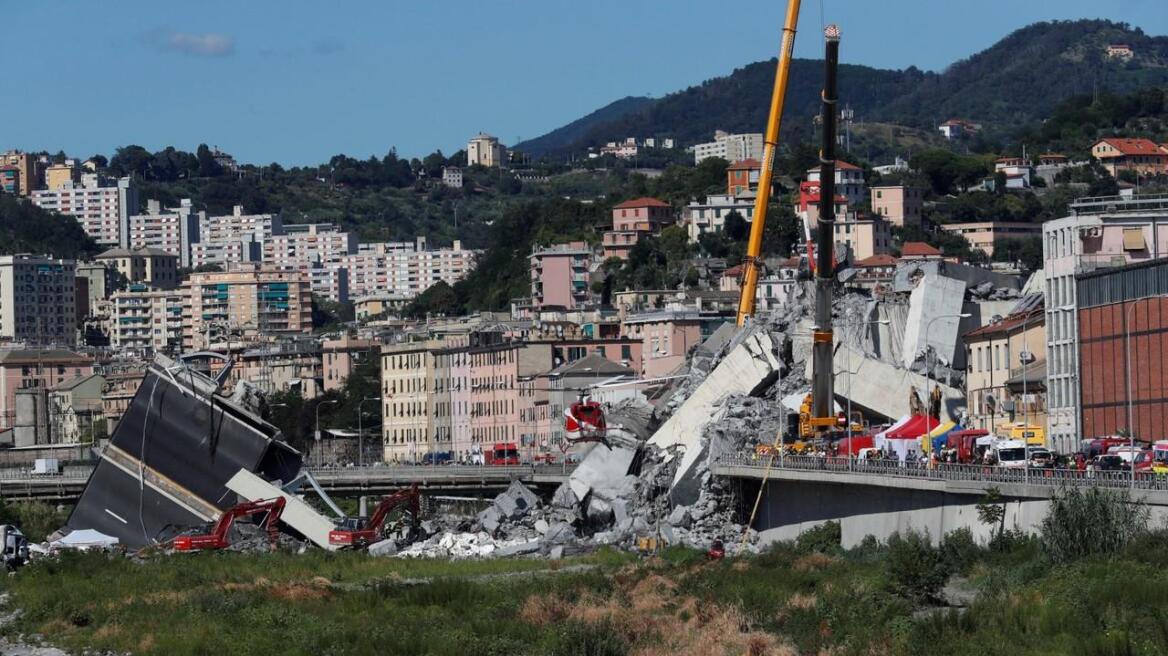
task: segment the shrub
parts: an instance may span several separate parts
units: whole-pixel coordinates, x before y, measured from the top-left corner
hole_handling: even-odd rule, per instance
[[[841,550],[841,527],[839,522],[830,521],[803,532],[796,539],[796,550],[803,553],[810,553],[815,552],[829,554],[838,554]]]
[[[1127,491],[1117,492],[1092,487],[1087,489],[1067,488],[1059,490],[1051,499],[1049,512],[1041,523],[1041,544],[1044,552],[1052,561],[1059,563],[1087,557],[1112,555],[1120,552],[1137,537],[1147,532],[1149,512],[1143,504],[1131,500]]]
[[[906,534],[893,533],[888,540],[885,564],[889,585],[895,594],[921,604],[935,599],[947,579],[947,575],[941,552],[931,545],[928,535],[909,530]]]
[[[947,571],[959,573],[963,575],[968,574],[973,565],[981,555],[981,549],[976,542],[970,529],[962,527],[945,535],[940,544],[940,549],[942,561]]]

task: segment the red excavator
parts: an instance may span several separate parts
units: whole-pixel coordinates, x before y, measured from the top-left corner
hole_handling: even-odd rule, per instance
[[[271,499],[247,502],[238,505],[222,513],[209,534],[180,535],[174,538],[172,544],[175,551],[219,550],[230,545],[229,534],[234,521],[239,518],[266,513],[260,525],[267,531],[273,551],[275,549],[277,534],[277,524],[286,505],[286,500],[283,496]]]
[[[383,499],[368,519],[358,518],[345,518],[338,527],[329,533],[329,544],[341,547],[363,548],[382,539],[385,522],[390,512],[398,507],[407,507],[412,525],[416,529],[420,514],[420,496],[416,483],[409,488],[401,490]]]

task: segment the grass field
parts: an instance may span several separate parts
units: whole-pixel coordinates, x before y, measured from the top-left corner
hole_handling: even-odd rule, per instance
[[[847,552],[838,548],[829,530],[752,558],[707,563],[700,553],[675,548],[648,559],[610,551],[562,561],[514,560],[448,562],[368,558],[359,554],[270,554],[205,553],[137,560],[94,554],[75,554],[29,566],[1,584],[24,614],[4,632],[44,635],[49,642],[72,650],[106,649],[143,654],[426,654],[458,656],[528,654],[592,655],[851,654],[1078,654],[1168,654],[1168,540],[1156,533],[1110,561],[1080,560],[1054,566],[1044,559],[1035,540],[1018,538],[992,550],[951,540],[938,550],[909,540],[890,546],[872,542]],[[978,596],[964,612],[938,607],[936,584],[959,573]],[[940,576],[925,581],[918,574],[917,562]]]

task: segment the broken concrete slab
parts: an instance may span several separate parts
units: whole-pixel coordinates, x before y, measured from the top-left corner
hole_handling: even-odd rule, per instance
[[[501,557],[509,557],[532,554],[540,551],[543,543],[539,540],[530,540],[530,541],[501,546],[494,551],[494,555]]]
[[[868,357],[863,353],[852,351],[845,344],[838,344],[835,358],[836,380],[836,393],[845,398],[850,394],[853,404],[875,413],[890,418],[900,417],[907,408],[910,392],[915,389],[920,398],[928,398],[928,390],[937,387],[941,390],[945,414],[950,418],[959,418],[966,405],[966,398],[963,391],[928,379],[924,376]],[[848,362],[851,366],[850,376],[846,366]],[[806,373],[810,374],[810,362]]]
[[[555,490],[551,504],[555,507],[565,509],[573,509],[577,507],[579,503],[579,499],[573,491],[572,487],[568,482],[564,482]]]
[[[488,533],[493,534],[498,530],[502,516],[501,512],[496,505],[492,505],[478,514],[477,519],[480,526]]]
[[[338,547],[330,544],[328,537],[335,526],[329,518],[322,515],[300,498],[286,492],[247,470],[240,470],[226,484],[227,489],[250,501],[274,498],[281,495],[287,502],[280,519],[316,545],[326,550],[335,551]]]
[[[544,542],[550,544],[562,544],[572,540],[576,537],[575,530],[570,524],[559,522],[550,526],[543,539]]]
[[[692,519],[688,507],[684,506],[676,506],[667,519],[668,524],[675,527],[688,528],[692,523]]]
[[[958,343],[958,334],[960,319],[956,316],[963,311],[965,285],[963,281],[929,272],[911,293],[903,345],[901,365],[909,369],[914,361],[930,347],[936,356],[945,362],[953,362]]]
[[[399,550],[395,539],[387,539],[370,544],[366,551],[373,556],[391,556],[397,554]]]
[[[610,449],[603,445],[594,445],[570,476],[568,483],[572,492],[577,499],[584,499],[590,493],[599,498],[609,500],[619,497],[619,491],[624,485],[624,478],[628,474],[636,455],[635,449],[615,445]]]
[[[517,500],[522,500],[527,509],[537,508],[541,502],[539,497],[520,481],[514,480],[505,493],[509,496]]]
[[[679,408],[651,438],[650,444],[664,449],[679,446],[685,450],[672,482],[671,496],[676,504],[690,504],[697,498],[699,481],[695,478],[693,469],[705,453],[702,437],[706,427],[716,417],[716,409],[728,396],[757,394],[769,387],[782,374],[783,366],[776,353],[776,346],[767,330],[759,325],[751,328],[725,356]]]

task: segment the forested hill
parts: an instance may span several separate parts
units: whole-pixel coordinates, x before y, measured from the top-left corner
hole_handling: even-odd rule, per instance
[[[841,64],[839,82],[841,101],[855,109],[856,119],[930,128],[951,117],[982,122],[989,130],[1006,132],[1042,119],[1062,100],[1075,95],[1106,91],[1127,93],[1142,87],[1168,84],[1168,36],[1151,36],[1125,24],[1099,20],[1041,22],[1018,30],[987,49],[938,72],[926,72],[913,67],[899,71]],[[775,66],[773,61],[752,63],[729,74],[653,101],[618,118],[595,124],[570,147],[594,146],[629,136],[675,137],[681,146],[710,140],[715,129],[757,132],[765,125]],[[793,62],[784,125],[787,140],[805,137],[819,108],[818,96],[822,81],[822,61],[797,59]],[[1135,53],[1130,61],[1107,57],[1107,44],[1129,44]],[[846,24],[842,48],[846,56],[848,46]]]
[[[515,145],[515,149],[527,154],[538,156],[573,144],[586,136],[591,129],[599,125],[617,120],[631,113],[644,108],[654,102],[652,98],[629,96],[613,102],[585,116],[535,139],[528,140]]]

